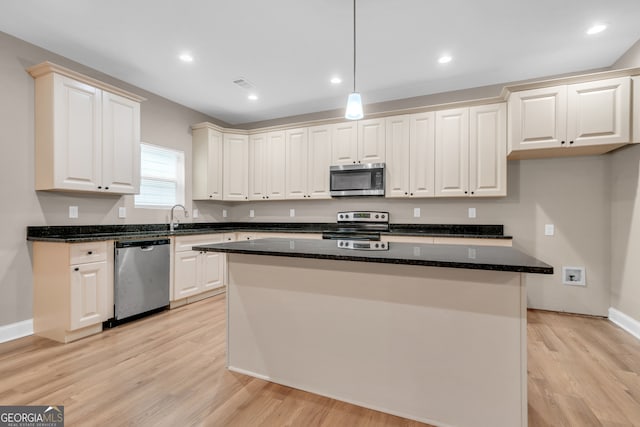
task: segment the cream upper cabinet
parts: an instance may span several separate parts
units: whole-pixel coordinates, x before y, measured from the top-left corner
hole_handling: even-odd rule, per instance
[[[412,115],[391,117],[387,118],[386,127],[386,197],[434,197],[435,163],[435,114],[431,112]]]
[[[633,134],[632,142],[636,143],[640,143],[640,76],[636,76],[632,78],[633,84],[633,106],[632,110],[633,114],[632,124]]]
[[[358,163],[376,163],[385,162],[385,137],[386,139],[385,124],[386,121],[383,117],[382,119],[376,119],[362,120],[358,121]]]
[[[203,127],[194,127],[192,134],[192,172],[193,200],[223,200],[223,135],[221,131],[215,128],[205,126]]]
[[[332,146],[331,153],[332,151],[332,165],[353,164],[358,162],[358,140],[357,136],[358,128],[356,122],[346,122],[333,125],[331,142]]]
[[[332,136],[332,126],[316,126],[308,128],[308,144],[307,167],[307,197],[317,199],[326,199],[330,198],[330,185],[329,169],[331,164]]]
[[[441,111],[436,112],[435,157],[435,195],[451,197],[460,196],[506,196],[506,107],[504,103],[498,103],[473,107]]]
[[[139,191],[140,171],[140,104],[142,98],[49,63],[43,63],[28,70],[35,79],[35,121],[36,125],[35,140],[35,186],[36,190],[62,190],[124,194],[134,194]]]
[[[544,149],[552,149],[568,147],[603,146],[610,144],[621,144],[630,142],[630,94],[631,82],[629,77],[623,77],[582,83],[529,90],[511,93],[508,104],[509,114],[509,151],[514,152]],[[558,153],[550,150],[551,155]],[[605,146],[602,152],[608,151]]]
[[[506,103],[495,104],[471,107],[470,112],[469,154],[469,195],[474,196],[506,196],[507,174],[506,175],[507,161],[506,150],[507,146],[506,137]]]
[[[249,200],[285,199],[285,132],[281,131],[273,132],[254,134],[249,137]]]
[[[249,162],[249,141],[247,135],[225,133],[223,136],[223,157],[224,161],[223,180],[223,200],[236,201],[243,201],[248,200],[248,180],[249,176],[248,172]]]
[[[333,125],[332,140],[332,165],[364,163],[377,163],[385,161],[385,118],[377,119],[361,120],[357,122],[353,122],[341,123]]]
[[[298,129],[291,129],[286,131],[286,164],[285,168],[286,172],[286,199],[301,199],[306,198],[308,193],[307,186],[308,139],[308,135],[307,128],[300,128]]]
[[[466,196],[468,192],[469,160],[469,108],[464,108],[436,111],[435,157],[435,190],[436,196]]]

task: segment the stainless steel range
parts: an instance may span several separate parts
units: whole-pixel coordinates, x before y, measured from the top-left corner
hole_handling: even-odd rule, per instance
[[[343,249],[372,250],[388,250],[388,243],[381,241],[381,232],[389,231],[389,213],[378,211],[351,211],[347,212],[338,212],[337,217],[337,223],[335,229],[323,231],[323,239],[328,239],[337,240],[337,247]]]

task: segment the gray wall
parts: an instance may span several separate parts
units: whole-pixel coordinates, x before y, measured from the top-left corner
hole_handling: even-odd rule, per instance
[[[164,222],[168,213],[164,210],[134,209],[132,196],[121,197],[113,196],[75,195],[68,193],[34,192],[34,89],[33,78],[24,70],[29,66],[48,60],[131,91],[147,98],[141,108],[141,136],[143,141],[184,150],[188,169],[191,163],[191,124],[214,119],[129,85],[0,32],[0,142],[3,154],[0,158],[0,198],[2,202],[0,213],[3,235],[0,241],[0,326],[32,318],[32,285],[30,245],[25,240],[26,225],[98,224],[127,223],[151,223]],[[80,215],[77,220],[67,219],[68,205],[78,205]],[[128,206],[128,219],[117,219],[118,206]],[[190,174],[187,174],[187,203],[189,210],[191,194]],[[215,221],[213,214],[217,209],[209,209],[206,220]]]
[[[229,221],[290,221],[289,208],[296,208],[295,221],[333,221],[335,212],[344,209],[385,209],[390,211],[394,222],[450,223],[504,223],[506,233],[514,236],[514,246],[553,265],[557,269],[554,276],[530,275],[526,276],[529,306],[546,309],[605,315],[611,299],[610,252],[626,255],[626,249],[619,239],[609,240],[612,218],[628,217],[640,199],[632,190],[637,188],[637,167],[640,160],[640,146],[612,155],[508,162],[508,197],[487,199],[438,199],[426,200],[350,199],[346,200],[242,203],[191,202],[191,177],[187,174],[187,208],[197,208],[202,216],[197,221],[221,221],[223,208],[229,211]],[[25,71],[26,67],[48,60],[132,91],[148,98],[142,105],[142,141],[185,150],[188,171],[191,164],[191,124],[214,119],[106,76],[37,47],[0,33],[0,130],[5,154],[0,161],[0,195],[4,201],[0,217],[4,232],[0,247],[0,326],[31,318],[32,283],[30,246],[25,240],[26,225],[158,223],[167,221],[167,210],[134,209],[132,196],[117,197],[38,192],[33,191],[34,162],[33,157],[34,102],[33,80]],[[562,286],[559,274],[562,265],[586,267],[587,286],[583,288]],[[631,270],[623,288],[612,287],[625,298],[638,272]],[[68,205],[79,205],[80,216],[76,221],[67,218]],[[550,237],[542,235],[546,223],[556,224],[556,236]],[[473,220],[467,218],[467,207],[477,207],[478,218]],[[438,102],[457,99],[461,94],[437,95]],[[128,207],[128,219],[117,219],[119,206]],[[422,217],[416,220],[412,217],[414,207],[422,207]],[[495,93],[496,88],[478,88],[479,93]],[[638,304],[630,306],[628,314],[638,313]],[[255,210],[256,218],[248,219],[249,208]],[[630,220],[630,227],[637,230],[640,224]],[[616,208],[620,199],[626,203],[622,210]],[[415,99],[407,103],[393,107],[413,106]],[[626,229],[616,230],[614,234],[626,233]]]
[[[640,145],[619,149],[611,155],[611,168],[612,172],[611,185],[611,272],[611,306],[636,320],[640,322],[640,173]],[[613,65],[614,68],[629,68],[640,67],[640,40]],[[633,114],[640,114],[637,110]],[[634,132],[640,132],[639,128]]]

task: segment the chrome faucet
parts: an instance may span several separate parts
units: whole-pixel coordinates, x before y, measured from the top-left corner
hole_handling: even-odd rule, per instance
[[[170,225],[170,231],[174,231],[178,226],[179,225],[179,221],[178,220],[174,220],[174,211],[176,207],[179,207],[183,209],[185,218],[188,218],[189,215],[188,212],[184,206],[180,204],[176,204],[171,208]]]

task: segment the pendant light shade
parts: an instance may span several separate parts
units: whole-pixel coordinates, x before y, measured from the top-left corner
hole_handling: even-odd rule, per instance
[[[345,118],[351,120],[355,120],[362,119],[364,115],[363,112],[363,108],[361,96],[359,92],[354,92],[349,95],[347,103]]]
[[[353,92],[349,95],[346,109],[345,118],[351,120],[358,120],[364,118],[362,101],[360,93],[356,92],[356,0],[353,0]]]

